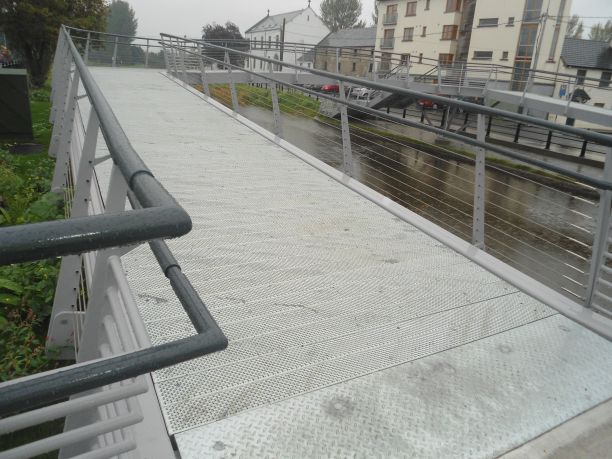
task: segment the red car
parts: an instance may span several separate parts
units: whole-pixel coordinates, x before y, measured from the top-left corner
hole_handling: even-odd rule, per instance
[[[334,93],[339,93],[339,85],[335,84],[326,84],[321,87],[321,91],[325,92]]]

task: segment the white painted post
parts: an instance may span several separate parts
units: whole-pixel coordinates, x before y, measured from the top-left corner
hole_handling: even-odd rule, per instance
[[[87,34],[86,49],[85,47],[84,60],[85,64],[88,65],[89,61],[90,44],[91,36],[91,32],[88,32]]]
[[[48,339],[46,345],[47,351],[53,358],[62,359],[75,359],[75,342],[74,325],[80,318],[80,313],[76,309],[79,293],[82,264],[82,259],[80,255],[71,255],[62,258],[49,326]],[[88,205],[92,185],[91,181],[93,173],[96,148],[99,129],[99,122],[96,112],[92,108],[89,118],[75,184],[76,188],[70,218],[84,217],[88,215]]]
[[[271,81],[271,91],[273,111],[274,125],[274,132],[278,137],[282,137],[282,126],[281,113],[279,104],[278,95],[276,84],[274,81]],[[273,74],[272,65],[269,65],[269,73],[271,77]]]
[[[118,37],[115,37],[114,49],[113,51],[112,62],[112,66],[113,68],[116,67],[117,54],[118,48]]]
[[[350,134],[350,127],[348,117],[347,106],[343,102],[340,106],[342,135],[343,157],[343,161],[344,173],[352,177],[353,175],[353,165],[352,148]],[[344,83],[342,80],[338,80],[339,86],[339,96],[341,101],[346,103],[346,97]]]
[[[69,170],[69,159],[75,115],[77,97],[80,80],[79,73],[75,70],[70,87],[70,90],[65,103],[60,125],[57,145],[56,164],[52,181],[51,190],[55,192],[60,192],[63,190]]]
[[[232,74],[231,63],[228,51],[225,51],[224,61],[227,65],[229,82],[232,102],[233,109],[236,114],[240,113],[240,108],[236,88],[233,78]],[[271,64],[270,65],[271,68]]]
[[[585,299],[585,307],[589,308],[591,307],[601,272],[601,268],[604,261],[604,254],[607,250],[609,245],[608,239],[609,235],[612,200],[612,191],[603,189],[600,193],[600,198],[597,223],[594,235],[594,239],[591,259],[590,272]],[[608,181],[612,181],[612,148],[608,148],[606,157],[603,176],[603,180]]]
[[[58,134],[62,125],[60,123],[62,114],[65,107],[65,103],[70,84],[70,73],[72,61],[67,41],[62,32],[61,39],[61,48],[58,43],[58,54],[57,67],[54,71],[53,76],[53,85],[54,87],[52,108],[50,115],[50,122],[54,124],[49,151],[49,155],[55,157],[57,150]]]
[[[150,40],[148,39],[146,40],[147,46],[146,44],[145,61],[145,68],[148,68],[149,58]]]
[[[202,58],[200,59],[201,79],[204,91],[207,97],[210,97],[210,90],[208,82],[206,77],[206,73],[204,59]]]
[[[485,249],[485,202],[486,186],[485,181],[486,177],[485,172],[485,149],[479,147],[476,152],[476,157],[474,169],[474,195],[473,218],[473,227],[472,244],[481,249]],[[477,114],[477,140],[485,143],[486,133],[486,129],[485,114]]]

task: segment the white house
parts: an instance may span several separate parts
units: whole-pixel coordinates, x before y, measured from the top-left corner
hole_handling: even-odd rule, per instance
[[[331,32],[310,6],[309,0],[308,5],[305,9],[273,15],[268,14],[245,32],[245,38],[249,40],[251,45],[250,55],[262,57],[280,59],[282,50],[282,60],[291,64],[308,66],[311,62],[302,59],[303,55]],[[245,62],[245,68],[261,71],[265,70],[263,62],[252,57]],[[283,71],[292,72],[293,70],[283,66]],[[283,25],[284,23],[284,41],[283,39]]]

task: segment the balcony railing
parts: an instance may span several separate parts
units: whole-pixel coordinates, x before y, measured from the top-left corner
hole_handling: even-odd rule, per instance
[[[389,14],[384,14],[383,17],[383,24],[386,25],[393,25],[397,24],[397,20],[398,16],[397,13],[393,13]]]
[[[393,37],[389,38],[382,38],[381,40],[381,44],[380,48],[383,49],[393,49],[394,47],[395,38]]]

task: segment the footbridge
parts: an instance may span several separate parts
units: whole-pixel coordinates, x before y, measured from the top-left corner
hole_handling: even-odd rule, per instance
[[[312,70],[312,78],[333,80],[340,86],[339,99],[296,84],[295,75],[239,73],[230,56],[241,51],[165,34],[158,40],[167,66],[164,70],[86,65],[87,47],[74,29],[61,28],[53,68],[53,140],[49,154],[57,159],[52,189],[64,195],[69,217],[63,221],[0,229],[0,263],[7,264],[59,256],[62,260],[49,331],[49,351],[77,362],[57,370],[0,384],[0,436],[55,419],[64,419],[64,433],[0,451],[0,458],[22,458],[60,449],[60,457],[500,457],[521,457],[574,447],[576,438],[586,438],[594,458],[603,444],[597,433],[609,422],[612,393],[612,274],[611,261],[612,137],[463,101],[444,99],[478,118],[478,135],[474,138],[357,104],[344,95],[347,84],[386,92],[385,83]],[[487,119],[493,115],[590,141],[606,151],[604,173],[598,177],[485,142]],[[320,116],[316,96],[340,104],[340,120]],[[188,52],[201,63],[198,74],[183,64]],[[211,63],[225,65],[223,83],[206,66]],[[403,96],[425,96],[414,88],[396,88]],[[221,59],[197,51],[204,46],[222,52]],[[349,114],[357,110],[374,115],[369,121]],[[280,62],[259,57],[271,69]],[[257,87],[256,77],[266,81],[267,89]]]

